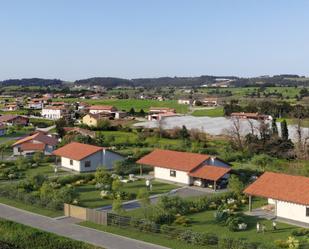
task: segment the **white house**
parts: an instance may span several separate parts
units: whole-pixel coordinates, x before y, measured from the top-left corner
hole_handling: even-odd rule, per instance
[[[13,155],[17,156],[24,155],[30,155],[38,151],[43,153],[46,155],[51,155],[53,151],[56,147],[58,140],[53,137],[49,135],[47,135],[42,132],[37,132],[32,135],[23,138],[17,141],[12,145],[13,149]]]
[[[64,146],[58,149],[53,152],[54,155],[61,157],[61,166],[78,172],[82,172],[95,171],[99,166],[103,166],[111,170],[115,162],[118,161],[124,160],[124,157],[117,153],[111,151],[106,148],[92,145],[75,142],[71,142],[71,143]]]
[[[45,106],[42,110],[41,114],[43,118],[49,119],[56,120],[61,118],[64,117],[67,112],[66,108],[63,106]]]
[[[229,175],[228,173],[231,169],[229,164],[217,158],[202,154],[157,149],[137,161],[138,164],[142,164],[154,167],[154,174],[155,178],[188,185],[195,185],[203,187],[210,187],[214,189],[226,187]]]
[[[273,215],[278,218],[309,224],[309,177],[289,175],[287,174],[268,172],[266,172],[244,190],[244,193],[249,196],[249,210],[252,211],[252,196],[267,198],[269,204],[268,210],[272,210]]]
[[[178,104],[182,104],[189,105],[192,103],[192,100],[188,99],[178,99]]]
[[[174,116],[176,116],[176,110],[172,108],[160,107],[150,107],[148,115],[148,120],[151,121],[161,120],[163,117]]]

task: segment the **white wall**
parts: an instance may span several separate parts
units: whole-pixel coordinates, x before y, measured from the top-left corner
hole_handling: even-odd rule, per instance
[[[306,217],[306,206],[282,201],[276,201],[277,205],[277,216],[280,217],[284,218],[298,221],[302,222],[309,223],[309,217]]]
[[[80,161],[74,160],[73,161],[73,165],[70,165],[70,160],[69,158],[61,157],[61,166],[72,170],[77,171],[79,172],[80,170]]]
[[[170,169],[157,167],[154,167],[154,174],[155,178],[176,182],[189,185],[191,184],[191,178],[192,177],[188,176],[187,172],[181,171],[176,170],[176,177],[171,177],[170,174]]]

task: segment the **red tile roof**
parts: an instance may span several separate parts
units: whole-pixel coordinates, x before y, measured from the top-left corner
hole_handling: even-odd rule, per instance
[[[46,135],[42,132],[37,132],[32,135],[25,137],[19,140],[12,145],[13,146],[27,142],[31,141],[32,140],[38,141],[44,144],[50,145],[52,146],[56,146],[58,142],[57,139],[54,138]]]
[[[280,173],[266,172],[261,176],[253,183],[247,187],[244,191],[244,193],[249,195],[256,196],[289,202],[305,205],[309,205],[309,177],[289,175]]]
[[[194,170],[188,175],[199,178],[204,179],[215,181],[219,180],[222,177],[226,174],[231,171],[231,168],[217,166],[205,165],[202,167],[200,167]]]
[[[76,142],[71,142],[71,143],[64,146],[54,151],[53,152],[54,155],[71,159],[76,160],[81,160],[99,151],[101,151],[105,148],[101,147],[87,144],[84,144]]]
[[[157,149],[137,161],[137,163],[142,164],[153,166],[178,170],[182,171],[189,172],[201,164],[209,158],[209,156],[207,155],[200,154],[194,153],[182,152],[167,150],[165,150]]]
[[[21,145],[21,150],[24,151],[44,151],[45,147],[45,144],[41,143],[33,143],[27,142],[22,144]]]

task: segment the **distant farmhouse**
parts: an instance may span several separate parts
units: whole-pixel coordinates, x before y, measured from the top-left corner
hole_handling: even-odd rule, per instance
[[[268,115],[259,114],[258,112],[254,113],[237,112],[234,112],[233,114],[232,112],[230,116],[233,118],[246,119],[265,120],[272,120],[272,116]]]
[[[148,119],[149,121],[153,121],[160,120],[164,117],[172,116],[176,116],[176,110],[172,108],[160,107],[151,107],[149,110]]]
[[[125,157],[106,148],[92,145],[75,142],[66,145],[54,151],[53,154],[54,155],[61,157],[61,166],[68,169],[79,172],[84,172],[95,171],[98,167],[103,166],[108,169],[112,169],[113,166],[116,161],[120,161],[125,159]]]
[[[228,180],[231,168],[229,164],[217,158],[202,154],[157,149],[137,161],[137,163],[154,167],[154,176],[155,178],[188,185],[194,185],[204,187],[209,187],[215,189],[226,187]]]
[[[42,114],[41,112],[42,117],[47,118],[45,119],[57,120],[66,116],[68,112],[67,108],[64,106],[56,106],[48,105],[50,106],[45,106],[42,110]]]
[[[118,119],[122,118],[126,116],[126,113],[124,112],[118,111],[116,107],[112,106],[96,105],[88,107],[89,113],[90,114],[105,114],[109,115],[114,118],[117,119]]]

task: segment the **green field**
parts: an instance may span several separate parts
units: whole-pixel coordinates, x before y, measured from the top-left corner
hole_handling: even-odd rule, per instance
[[[132,108],[134,108],[137,112],[141,110],[142,108],[145,112],[149,111],[150,106],[151,107],[167,107],[176,109],[176,112],[181,113],[187,113],[188,109],[188,106],[178,104],[176,100],[169,100],[165,101],[151,100],[129,99],[113,99],[91,100],[86,100],[88,99],[82,101],[93,105],[112,105],[119,109],[120,110],[128,111]],[[80,101],[80,99],[72,98],[68,99],[53,99],[53,101],[57,101],[74,102]]]
[[[215,107],[217,108],[209,109],[200,109],[196,110],[191,114],[194,116],[198,117],[202,116],[217,117],[222,117],[224,116],[223,107]]]

